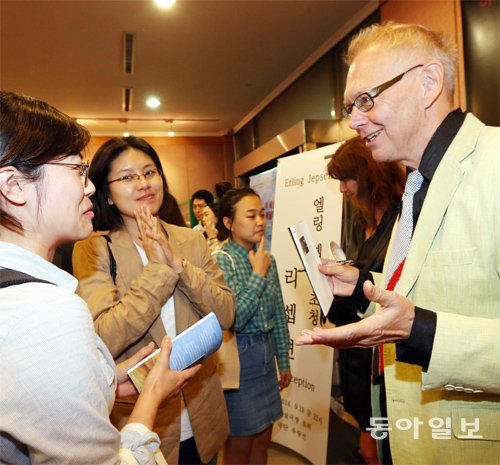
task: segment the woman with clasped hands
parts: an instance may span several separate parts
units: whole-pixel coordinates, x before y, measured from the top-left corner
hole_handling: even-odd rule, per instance
[[[159,438],[152,430],[158,408],[169,396],[185,386],[187,380],[200,370],[199,366],[180,372],[169,370],[170,339],[163,339],[161,357],[148,376],[128,423],[119,431],[111,425],[108,414],[116,396],[136,393],[125,372],[153,350],[152,344],[144,348],[116,368],[111,355],[95,332],[87,305],[75,293],[77,280],[51,263],[56,249],[62,243],[83,239],[91,233],[93,213],[90,197],[95,191],[94,185],[87,180],[87,166],[80,153],[89,142],[89,132],[72,119],[46,103],[9,92],[0,91],[0,272],[5,273],[25,273],[24,279],[39,280],[0,288],[0,406],[0,463],[30,464],[115,465],[149,465],[166,463],[159,451]]]
[[[93,222],[95,233],[87,239],[76,243],[73,252],[73,270],[79,281],[77,292],[88,304],[93,317],[96,330],[118,363],[128,358],[136,351],[152,342],[159,346],[164,335],[175,336],[193,325],[210,312],[214,312],[222,328],[227,329],[234,323],[234,298],[202,235],[196,231],[164,222],[158,217],[168,193],[167,184],[158,154],[148,142],[140,137],[111,138],[97,150],[90,167],[89,177],[98,189],[93,198],[95,216]],[[185,389],[160,408],[155,427],[161,441],[161,449],[169,464],[205,464],[213,460],[227,438],[229,426],[222,388],[213,356],[202,361],[202,368]],[[119,428],[129,420],[136,398],[128,397],[116,402],[110,416],[113,424]]]

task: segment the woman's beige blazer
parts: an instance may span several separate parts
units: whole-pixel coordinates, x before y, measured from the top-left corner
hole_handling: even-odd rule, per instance
[[[128,233],[124,229],[108,233],[111,240],[110,247],[116,263],[116,286],[110,274],[110,258],[103,233],[95,233],[89,238],[76,244],[73,253],[74,274],[79,281],[77,292],[88,304],[93,316],[96,330],[118,362],[128,358],[140,348],[153,341],[159,346],[166,332],[160,316],[161,308],[170,296],[174,296],[177,334],[181,332],[212,311],[216,314],[223,329],[231,328],[235,314],[235,303],[233,295],[225,283],[222,272],[211,255],[204,238],[199,232],[162,223],[176,252],[186,259],[185,270],[178,276],[169,266],[152,263],[143,266],[140,256]],[[201,459],[207,463],[222,447],[229,431],[229,427],[223,392],[219,378],[216,373],[214,359],[210,357],[202,363],[203,367],[192,381],[179,394],[168,401],[158,413],[155,430],[161,438],[163,452],[170,465],[177,464],[180,435],[180,421],[181,407],[186,404]],[[117,399],[110,418],[119,429],[126,423],[135,402],[135,398]]]

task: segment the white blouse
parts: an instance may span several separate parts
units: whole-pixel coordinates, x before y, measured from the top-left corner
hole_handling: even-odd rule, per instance
[[[129,424],[120,432],[110,424],[109,414],[115,398],[116,368],[112,356],[95,332],[91,315],[85,302],[75,294],[77,283],[75,278],[39,256],[12,244],[0,241],[0,268],[10,268],[53,283],[27,283],[0,289],[0,463],[31,464],[44,463],[82,465],[97,464],[102,465],[133,464],[150,465],[158,463],[154,458],[159,446],[159,437],[141,424]]]

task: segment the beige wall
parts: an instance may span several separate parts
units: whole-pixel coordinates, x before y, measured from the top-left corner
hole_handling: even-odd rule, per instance
[[[159,137],[144,137],[156,150],[160,158],[170,191],[177,199],[185,218],[189,218],[188,211],[189,200],[192,193],[199,189],[206,189],[213,192],[214,183],[222,181],[229,181],[234,183],[233,168],[234,155],[231,136],[224,137],[177,137],[173,138]],[[90,159],[96,151],[109,137],[93,137],[88,148],[88,155]]]
[[[459,51],[458,68],[455,98],[455,105],[461,107],[464,111],[466,108],[466,98],[464,72],[463,45],[462,24],[460,0],[436,0],[432,1],[412,0],[388,0],[381,3],[380,11],[382,22],[391,20],[403,23],[419,23],[433,30],[446,33],[454,39],[458,46]]]

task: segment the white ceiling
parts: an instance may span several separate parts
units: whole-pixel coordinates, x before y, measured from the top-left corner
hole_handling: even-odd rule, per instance
[[[82,122],[96,135],[115,135],[125,131],[125,123],[117,120],[129,119],[126,128],[135,135],[148,135],[167,131],[170,125],[163,120],[173,119],[173,129],[180,135],[220,135],[239,128],[377,7],[377,0],[282,0],[247,1],[243,0],[179,0],[171,10],[161,10],[150,0],[0,0],[0,85],[2,89],[15,91],[47,101],[73,117],[90,118]],[[123,32],[135,33],[134,73],[128,76],[122,72]],[[125,85],[133,88],[132,112],[122,112],[122,89]],[[157,95],[163,103],[157,110],[148,109],[144,103],[146,96]],[[134,118],[156,118],[162,121],[133,121]],[[214,121],[183,122],[178,119],[205,119]],[[96,121],[91,118],[113,118],[113,121]]]

